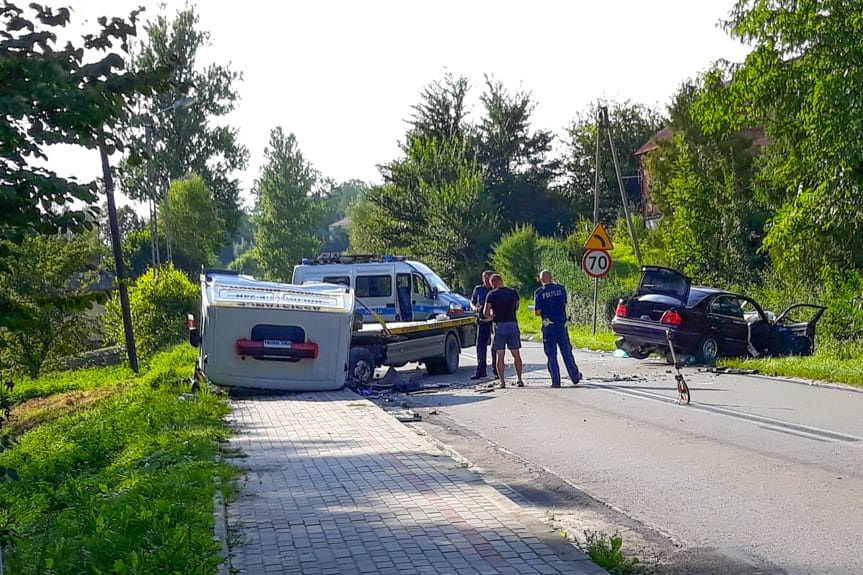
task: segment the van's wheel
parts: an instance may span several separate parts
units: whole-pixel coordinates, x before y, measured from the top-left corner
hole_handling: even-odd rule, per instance
[[[713,364],[719,355],[719,346],[717,340],[711,337],[706,337],[701,342],[698,348],[697,358],[700,363],[707,364]]]
[[[348,377],[355,385],[366,386],[372,381],[376,365],[374,357],[368,349],[360,347],[350,349],[349,360],[349,368]]]
[[[444,355],[440,357],[430,359],[425,362],[427,371],[431,375],[451,374],[456,372],[459,366],[460,350],[460,345],[457,337],[452,333],[447,336],[445,343]]]

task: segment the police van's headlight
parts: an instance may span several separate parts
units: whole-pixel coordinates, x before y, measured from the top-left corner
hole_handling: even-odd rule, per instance
[[[450,303],[449,306],[449,312],[452,313],[463,313],[465,310],[464,306],[460,304],[456,303]]]

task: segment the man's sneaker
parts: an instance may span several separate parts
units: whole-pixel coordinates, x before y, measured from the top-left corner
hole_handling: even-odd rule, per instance
[[[581,373],[580,372],[576,375],[578,376],[574,379],[571,379],[573,385],[576,385],[581,381],[582,377]]]
[[[503,382],[499,382],[498,387],[499,388],[503,389],[506,388],[506,383],[502,381]]]
[[[525,385],[523,381],[522,380],[518,380],[516,383],[516,386],[519,387],[524,387]]]
[[[486,379],[488,376],[485,374],[474,374],[476,375],[470,377],[470,380],[474,380],[473,381],[482,379]]]
[[[551,386],[549,387],[556,388],[560,388],[561,386],[561,384],[557,383],[559,384],[551,384]]]

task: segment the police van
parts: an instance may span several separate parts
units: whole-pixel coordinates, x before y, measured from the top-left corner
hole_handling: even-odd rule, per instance
[[[438,316],[458,317],[472,313],[469,299],[452,291],[436,273],[420,262],[408,260],[401,256],[323,254],[314,260],[305,259],[293,268],[292,284],[315,282],[344,285],[353,288],[358,304],[355,311],[362,313],[364,322],[376,321],[370,310],[380,315],[384,320],[397,322],[422,321]]]

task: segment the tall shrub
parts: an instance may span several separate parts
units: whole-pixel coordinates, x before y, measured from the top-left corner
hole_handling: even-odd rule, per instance
[[[503,236],[498,244],[494,247],[493,265],[496,271],[502,275],[506,283],[523,294],[528,294],[538,286],[537,279],[540,263],[540,256],[538,236],[534,228],[529,225],[519,226],[512,232]]]
[[[149,268],[130,288],[129,294],[133,331],[139,353],[143,356],[149,355],[160,348],[181,341],[185,335],[185,323],[187,314],[197,312],[199,304],[199,290],[183,272],[170,265],[160,269]],[[119,298],[115,297],[106,305],[105,316],[105,330],[107,338],[114,343],[121,343],[125,342]]]

